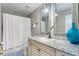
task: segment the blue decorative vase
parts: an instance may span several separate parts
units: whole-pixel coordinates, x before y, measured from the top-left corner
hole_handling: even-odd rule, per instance
[[[68,30],[67,35],[68,40],[73,44],[79,44],[79,29],[77,27],[75,22],[72,23],[72,28]]]

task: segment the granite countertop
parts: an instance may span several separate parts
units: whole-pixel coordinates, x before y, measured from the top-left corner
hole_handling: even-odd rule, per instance
[[[49,38],[44,37],[40,36],[31,36],[33,37],[29,37],[29,39],[34,40],[40,43],[47,45],[51,47],[54,47],[55,48],[63,51],[74,55],[79,55],[79,45],[76,45],[72,44],[67,40],[64,39],[66,38],[59,38],[59,39],[54,37],[54,38],[49,39]]]

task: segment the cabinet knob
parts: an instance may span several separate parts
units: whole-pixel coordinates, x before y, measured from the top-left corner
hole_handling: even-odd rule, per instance
[[[36,49],[39,51],[40,51],[40,49]]]

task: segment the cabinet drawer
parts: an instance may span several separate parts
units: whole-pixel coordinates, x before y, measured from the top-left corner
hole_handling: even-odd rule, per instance
[[[56,56],[73,56],[71,54],[58,50],[56,50]]]
[[[32,51],[31,49],[31,55],[34,56],[40,56],[40,52],[37,47],[36,47],[32,45],[31,46]]]
[[[54,55],[54,48],[52,48],[48,46],[35,41],[31,40],[30,39],[30,43],[35,46],[46,52],[51,55]]]

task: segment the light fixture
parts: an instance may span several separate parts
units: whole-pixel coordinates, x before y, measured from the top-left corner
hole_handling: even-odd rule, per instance
[[[44,11],[46,13],[48,13],[49,9],[48,11],[48,8],[45,8]]]
[[[49,9],[48,10],[48,5],[46,3],[43,8],[43,11],[46,15],[48,13]]]
[[[36,26],[36,24],[34,22],[32,26],[33,26],[34,29]]]
[[[58,16],[57,12],[56,14],[55,12],[55,16]]]
[[[36,27],[38,23],[33,23],[32,26],[34,29]]]

